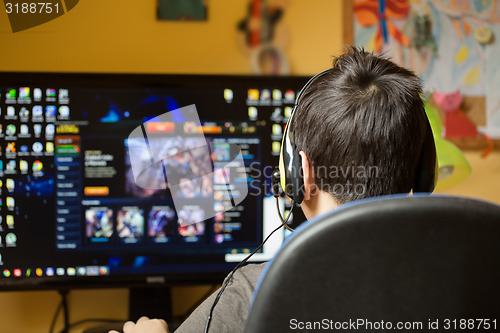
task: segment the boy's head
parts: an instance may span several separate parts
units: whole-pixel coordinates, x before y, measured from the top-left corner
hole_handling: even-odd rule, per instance
[[[384,57],[355,48],[350,48],[347,52],[334,60],[333,67],[325,74],[317,78],[303,93],[295,112],[295,146],[305,154],[311,165],[315,184],[319,189],[332,195],[339,204],[355,200],[375,196],[399,193],[408,193],[415,188],[416,179],[422,177],[421,172],[430,173],[426,182],[434,183],[435,147],[421,97],[422,90],[419,78],[412,72],[397,65]]]

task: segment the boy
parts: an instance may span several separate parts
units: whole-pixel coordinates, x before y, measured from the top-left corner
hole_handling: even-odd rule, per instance
[[[420,80],[415,74],[383,57],[357,48],[349,48],[348,52],[335,59],[331,69],[315,78],[302,93],[294,114],[294,143],[299,153],[303,179],[301,208],[308,219],[332,210],[344,203],[364,198],[421,190],[415,186],[422,161],[422,155],[428,155],[429,175],[424,186],[432,191],[434,180],[435,149],[432,140],[429,146],[429,140],[432,136],[421,97],[422,90]],[[210,327],[210,332],[242,332],[255,285],[265,264],[245,266],[235,273],[214,310]],[[179,333],[203,332],[217,291],[201,304],[178,329]],[[150,332],[159,333],[168,332],[167,324],[161,320],[150,320],[144,317],[136,323],[129,322],[124,325],[124,333]]]

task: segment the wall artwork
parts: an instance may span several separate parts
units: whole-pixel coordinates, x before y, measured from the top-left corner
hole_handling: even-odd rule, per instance
[[[491,145],[491,139],[500,139],[500,70],[500,6],[496,0],[353,0],[354,21],[354,44],[379,53],[387,53],[396,62],[412,69],[422,77],[426,92],[437,94],[439,101],[438,105],[443,103],[443,96],[454,105],[454,113],[447,114],[446,108],[441,108],[442,116],[446,126],[450,127],[447,133],[453,133],[460,139],[456,143],[460,146],[467,146],[466,141],[477,140],[472,146],[480,146]],[[475,103],[467,102],[469,96],[475,99]],[[477,132],[471,129],[471,124],[477,126]],[[479,97],[485,100],[477,102]],[[470,109],[466,111],[464,104]],[[455,110],[460,109],[460,114]]]
[[[289,66],[285,51],[289,43],[289,35],[288,30],[283,24],[282,19],[284,15],[288,0],[276,0],[272,1],[260,0],[248,0],[246,11],[237,24],[238,42],[239,47],[245,55],[249,57],[252,72],[256,74],[267,75],[284,75],[289,74]]]
[[[159,20],[176,21],[203,21],[207,20],[207,11],[206,0],[158,0],[157,15]]]

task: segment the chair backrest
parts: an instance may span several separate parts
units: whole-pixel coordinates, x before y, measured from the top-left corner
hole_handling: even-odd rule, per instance
[[[491,330],[495,319],[496,328],[500,328],[500,206],[468,198],[431,196],[421,197],[396,196],[377,198],[350,204],[310,222],[296,231],[266,268],[256,290],[245,329],[246,333],[309,331],[340,328],[344,331],[379,331],[403,325],[406,331],[430,331],[433,327],[441,331],[470,331],[488,323]]]

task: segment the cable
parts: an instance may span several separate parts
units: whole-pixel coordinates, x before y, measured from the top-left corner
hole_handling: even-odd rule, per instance
[[[271,176],[272,182],[272,189],[273,195],[276,199],[276,206],[279,217],[285,228],[289,231],[293,231],[294,229],[289,226],[288,225],[284,220],[282,215],[281,214],[279,206],[279,202],[278,198],[280,197],[281,188],[280,183],[281,176],[280,175],[280,171],[281,170],[278,169],[274,170]],[[292,207],[294,206],[293,201],[292,199]],[[290,214],[287,218],[287,222],[290,216]]]
[[[69,311],[67,302],[67,298],[68,290],[59,290],[60,295],[61,293],[62,301],[63,314],[64,322],[64,328],[62,331],[62,333],[68,333],[69,331]]]
[[[58,292],[61,296],[61,300],[57,308],[53,318],[49,329],[49,333],[53,333],[58,316],[62,309],[63,313],[64,323],[64,328],[60,331],[63,333],[68,332],[69,328],[69,314],[67,302],[67,298],[68,290],[58,290]]]
[[[287,219],[285,222],[281,214],[279,206],[279,202],[277,198],[276,202],[276,206],[278,213],[280,219],[284,227],[289,231],[294,231],[294,229],[289,226],[288,223],[287,223],[290,216],[290,213],[287,217]],[[293,207],[293,202],[292,204],[292,209]],[[291,214],[291,209],[290,212]]]
[[[211,286],[211,287],[203,296],[199,298],[199,300],[194,303],[189,309],[182,314],[175,317],[174,319],[178,321],[179,322],[183,322],[187,318],[188,318],[191,313],[206,299],[217,290],[219,284],[215,284]]]
[[[58,305],[56,311],[54,315],[49,329],[49,333],[53,333],[54,331],[55,325],[60,311],[63,305],[62,299],[61,301]]]
[[[253,256],[258,250],[260,250],[270,237],[277,231],[287,223],[291,215],[294,206],[292,201],[292,208],[284,221],[282,217],[278,206],[278,211],[282,224],[273,230],[264,240],[260,245],[238,264],[230,273],[222,286],[213,303],[208,316],[206,325],[204,333],[208,333],[214,309],[220,298],[225,289],[231,280],[234,274],[241,266],[247,262],[249,258]],[[278,201],[278,198],[275,199]]]

